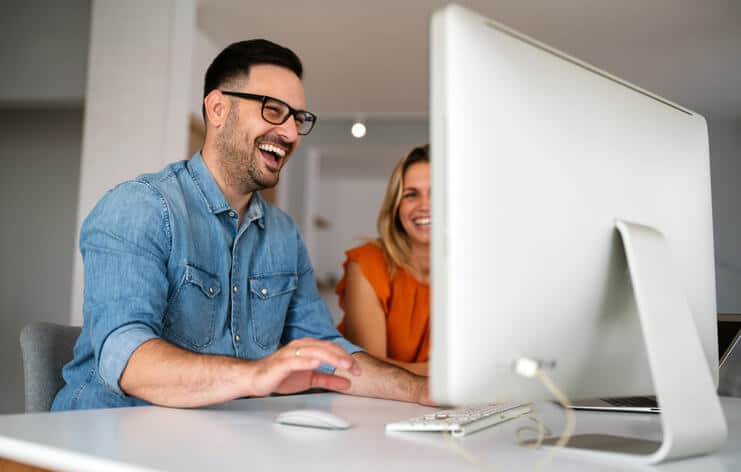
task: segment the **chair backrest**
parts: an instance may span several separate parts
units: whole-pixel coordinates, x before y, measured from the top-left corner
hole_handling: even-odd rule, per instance
[[[49,411],[54,397],[64,384],[62,373],[63,366],[73,358],[73,349],[81,330],[80,327],[68,326],[42,322],[36,322],[25,325],[20,334],[20,342],[23,360],[25,397],[26,412]]]

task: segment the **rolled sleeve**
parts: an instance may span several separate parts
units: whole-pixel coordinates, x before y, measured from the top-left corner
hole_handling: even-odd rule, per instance
[[[127,395],[120,389],[119,382],[122,373],[134,351],[145,342],[159,337],[149,327],[139,324],[133,324],[119,328],[110,334],[104,343],[100,353],[99,372],[101,377],[109,388],[120,395]]]
[[[90,339],[100,377],[113,392],[123,395],[119,385],[119,379],[134,350],[147,340],[159,337],[161,333],[169,286],[166,274],[166,268],[171,246],[167,208],[160,194],[147,184],[139,182],[129,182],[119,186],[107,194],[90,214],[82,228],[80,242],[85,271],[84,322],[90,329]]]
[[[352,355],[357,352],[365,352],[365,350],[358,346],[350,342],[345,338],[340,336],[332,341],[339,345],[347,352]]]

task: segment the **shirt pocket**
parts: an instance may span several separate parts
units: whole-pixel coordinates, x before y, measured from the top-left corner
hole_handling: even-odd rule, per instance
[[[250,277],[249,280],[254,342],[264,350],[276,350],[282,335],[287,311],[292,297],[297,287],[297,275],[290,273],[278,273]]]
[[[202,350],[213,342],[218,296],[221,290],[221,285],[217,277],[203,270],[191,265],[186,265],[183,278],[170,303],[164,320],[163,337],[185,347],[196,350]]]

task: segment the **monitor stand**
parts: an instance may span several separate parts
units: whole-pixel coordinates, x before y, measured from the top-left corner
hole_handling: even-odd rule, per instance
[[[635,460],[645,464],[652,464],[709,453],[721,447],[727,438],[726,423],[690,309],[676,276],[666,240],[658,230],[648,226],[617,220],[616,226],[622,238],[636,301],[654,387],[661,410],[663,437],[661,443],[636,439],[602,435],[584,435],[572,438],[567,447],[580,453],[605,455],[610,454],[621,460]],[[667,326],[671,326],[671,336],[666,336]]]

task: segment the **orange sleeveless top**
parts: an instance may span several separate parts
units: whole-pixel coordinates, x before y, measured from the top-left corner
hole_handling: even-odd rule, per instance
[[[344,274],[336,288],[340,306],[344,309],[347,268],[349,261],[357,263],[374,290],[380,302],[386,317],[387,356],[391,359],[404,362],[427,362],[429,358],[430,326],[430,292],[429,285],[419,281],[402,268],[397,268],[393,280],[389,278],[387,267],[382,249],[372,242],[346,251],[347,259],[344,264]],[[338,326],[338,330],[344,335],[344,319]]]

